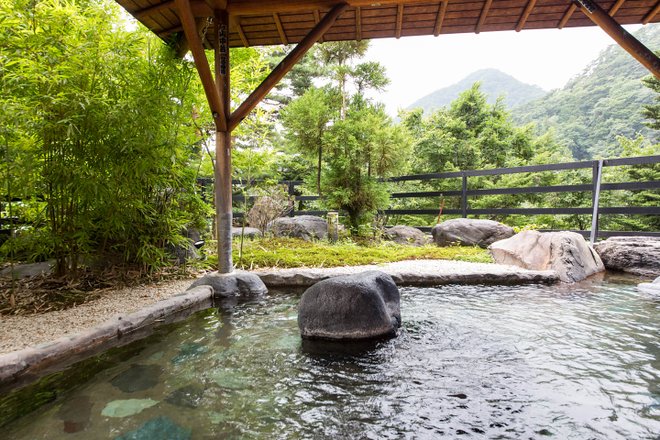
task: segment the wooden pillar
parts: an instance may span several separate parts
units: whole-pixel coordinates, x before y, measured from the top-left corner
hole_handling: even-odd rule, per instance
[[[230,86],[229,43],[228,39],[229,31],[229,18],[226,10],[216,11],[214,19],[216,39],[215,50],[215,80],[222,107],[222,114],[225,119],[222,123],[216,125],[216,149],[215,188],[216,214],[218,253],[218,273],[229,273],[233,272],[232,251],[232,175],[231,155],[232,141],[231,130],[228,126],[228,117],[230,113]]]
[[[582,8],[582,12],[609,35],[625,50],[629,53],[649,70],[654,75],[660,79],[660,58],[643,44],[624,29],[619,23],[592,0],[574,0],[574,2]]]

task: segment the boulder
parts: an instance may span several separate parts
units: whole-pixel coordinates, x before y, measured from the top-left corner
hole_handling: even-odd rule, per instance
[[[292,217],[281,217],[276,219],[269,223],[267,231],[278,237],[288,237],[299,238],[308,241],[316,239],[325,239],[327,236],[327,224],[326,220],[320,217],[307,215]]]
[[[243,233],[245,238],[249,238],[251,239],[258,238],[262,236],[262,232],[260,229],[252,227],[245,227],[244,229],[241,227],[232,227],[232,237],[240,237]]]
[[[334,277],[318,282],[306,290],[301,299],[299,306],[298,323],[302,337],[309,339],[344,340],[361,340],[374,338],[395,336],[397,328],[401,326],[400,303],[400,295],[397,286],[388,274],[378,271],[366,271],[358,274]]]
[[[386,229],[383,234],[385,239],[401,244],[406,244],[414,246],[422,246],[430,243],[431,239],[428,235],[416,228],[408,226],[397,225]]]
[[[264,295],[268,291],[262,280],[255,274],[244,271],[236,271],[226,274],[222,274],[215,272],[206,275],[192,283],[188,290],[201,286],[207,285],[212,287],[216,298],[254,297]]]
[[[595,244],[594,248],[598,253],[607,269],[618,270],[642,276],[660,276],[660,238],[652,237],[612,237]]]
[[[433,227],[432,232],[433,239],[438,246],[448,246],[456,244],[467,246],[471,246],[475,245],[485,248],[494,242],[508,238],[514,235],[514,230],[510,227],[496,221],[473,219],[460,218],[445,221]]]
[[[638,290],[642,292],[654,295],[660,296],[660,276],[653,281],[654,282],[648,283],[641,283],[637,285]]]
[[[168,245],[168,250],[173,254],[176,259],[178,264],[183,264],[187,261],[200,259],[200,255],[197,249],[205,243],[201,238],[201,232],[193,228],[182,230],[182,235],[187,239],[185,245]]]
[[[558,273],[559,279],[564,282],[576,282],[584,279],[593,274],[604,270],[604,266],[598,255],[589,245],[581,235],[573,232],[552,232],[524,231],[510,238],[493,243],[489,249],[496,263],[512,265],[534,270],[553,270]]]

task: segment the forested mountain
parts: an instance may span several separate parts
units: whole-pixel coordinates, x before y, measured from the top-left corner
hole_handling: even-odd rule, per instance
[[[460,93],[471,88],[475,82],[481,82],[481,91],[487,95],[489,104],[494,104],[498,97],[503,96],[505,104],[509,108],[521,105],[544,96],[546,92],[540,87],[523,83],[511,76],[496,69],[482,69],[472,73],[457,83],[445,88],[439,89],[421,98],[412,104],[408,109],[422,108],[427,114],[434,110],[447,106],[458,97]]]
[[[514,120],[519,124],[535,122],[540,133],[553,129],[558,140],[568,146],[576,159],[587,159],[595,157],[616,157],[622,152],[617,136],[632,138],[640,134],[648,138],[655,137],[652,131],[643,125],[642,106],[653,102],[653,92],[642,84],[641,79],[649,75],[649,71],[617,45],[612,45],[605,50],[581,73],[568,82],[564,88],[556,90],[535,101],[513,110]],[[652,50],[660,50],[660,25],[648,25],[634,34]]]

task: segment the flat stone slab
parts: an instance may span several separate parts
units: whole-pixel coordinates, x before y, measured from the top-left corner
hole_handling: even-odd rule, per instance
[[[111,347],[126,344],[149,334],[154,325],[167,323],[182,319],[192,313],[212,306],[213,289],[209,286],[200,286],[143,308],[133,313],[117,315],[105,322],[75,335],[62,337],[51,342],[0,355],[0,393],[72,364],[91,355]]]
[[[422,286],[454,284],[518,284],[541,283],[553,284],[559,281],[558,273],[550,270],[540,271],[528,270],[513,266],[484,263],[477,263],[443,260],[415,260],[397,262],[380,265],[371,265],[329,268],[267,269],[252,271],[259,276],[268,288],[299,287],[308,287],[319,281],[336,276],[351,274],[372,270],[378,270],[389,274],[398,285],[417,285]]]

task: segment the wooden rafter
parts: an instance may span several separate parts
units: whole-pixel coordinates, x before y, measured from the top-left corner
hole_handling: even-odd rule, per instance
[[[210,105],[214,120],[217,128],[226,130],[227,122],[227,116],[218,91],[216,87],[204,49],[190,4],[189,0],[175,0],[177,9],[188,44],[193,55],[193,58],[201,80],[205,94]]]
[[[362,38],[362,34],[361,13],[361,7],[356,7],[355,13],[356,27],[356,40],[361,42]]]
[[[403,4],[399,4],[397,8],[396,29],[395,36],[398,40],[401,37],[403,20],[404,6]]]
[[[440,3],[437,14],[434,28],[433,35],[437,37],[440,34],[447,9],[448,4],[448,0],[445,0]]]
[[[234,21],[235,27],[241,41],[245,47],[250,47],[249,41],[243,30],[240,18],[235,18]]]
[[[529,0],[521,16],[515,29],[517,31],[515,32],[520,32],[524,27],[532,11],[536,4],[536,0]]]
[[[660,1],[658,1],[652,10],[647,14],[646,14],[642,20],[642,23],[646,25],[647,24],[653,20],[660,10]]]
[[[486,1],[482,9],[479,19],[475,28],[475,33],[480,33],[481,29],[481,28],[485,22],[486,19],[492,4],[492,0],[486,0]]]
[[[228,128],[230,132],[240,123],[305,54],[334,23],[341,13],[348,7],[348,3],[339,3],[330,10],[323,18],[273,70],[264,80],[245,100],[232,114],[229,119]]]
[[[284,45],[289,45],[288,40],[286,34],[284,30],[278,13],[273,13],[273,18],[279,35],[282,43]]]
[[[617,0],[615,4],[612,6],[608,12],[609,15],[613,17],[616,13],[621,7],[624,4],[625,0]]]
[[[314,9],[313,13],[315,24],[317,26],[320,21],[320,14],[318,9]],[[324,41],[323,36],[322,35],[318,41],[322,43]]]
[[[577,5],[573,3],[570,6],[560,21],[558,25],[558,29],[561,29],[565,26],[572,16],[577,9]]]

